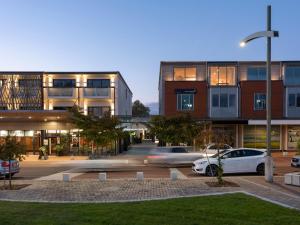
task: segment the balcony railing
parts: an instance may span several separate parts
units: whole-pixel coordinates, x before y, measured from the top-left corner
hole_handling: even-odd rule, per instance
[[[84,88],[83,93],[84,97],[101,98],[108,98],[110,97],[110,93],[111,89],[109,88]]]
[[[75,95],[75,88],[57,88],[53,87],[55,88],[48,88],[48,97],[74,97]]]

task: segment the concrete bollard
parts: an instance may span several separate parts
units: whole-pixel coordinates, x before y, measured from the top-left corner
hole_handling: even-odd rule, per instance
[[[292,174],[290,173],[286,174],[284,176],[284,183],[287,184],[292,184]]]
[[[68,182],[71,181],[71,177],[69,173],[64,173],[62,174],[63,180],[64,182]]]
[[[148,164],[148,160],[144,160],[144,164]]]
[[[99,173],[99,180],[102,181],[106,181],[107,177],[107,174],[105,173]]]
[[[143,181],[144,179],[144,173],[142,172],[137,172],[136,177],[137,180],[139,181]]]
[[[173,170],[171,170],[170,173],[170,179],[173,180],[173,181],[178,179],[178,176],[177,171]]]
[[[299,186],[300,186],[300,174],[293,174],[292,177],[292,185]]]

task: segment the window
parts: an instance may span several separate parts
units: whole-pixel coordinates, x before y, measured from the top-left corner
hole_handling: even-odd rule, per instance
[[[174,153],[187,153],[187,150],[184,148],[172,148],[171,152]]]
[[[228,94],[220,94],[220,107],[228,107]]]
[[[87,87],[90,88],[109,88],[110,86],[110,80],[108,79],[88,79],[87,82]]]
[[[175,67],[174,70],[174,80],[196,80],[196,67]]]
[[[222,94],[213,94],[212,97],[212,107],[220,107],[224,108],[231,107],[235,107],[236,103],[236,95],[234,94],[220,93]]]
[[[266,95],[261,93],[255,93],[254,102],[254,110],[265,110],[266,108]]]
[[[53,110],[67,110],[72,109],[72,107],[66,106],[55,106],[54,105]]]
[[[76,84],[75,79],[53,79],[53,87],[60,88],[68,88],[75,87]]]
[[[40,86],[41,82],[40,84],[40,80],[34,79],[19,79],[18,82],[19,87],[27,87]]]
[[[0,79],[0,87],[3,87],[5,83],[5,80],[4,79]]]
[[[212,106],[215,107],[219,107],[219,95],[217,94],[213,94],[212,99]]]
[[[266,80],[266,68],[264,67],[249,67],[247,70],[247,80]]]
[[[261,155],[265,152],[255,150],[251,150],[247,149],[245,150],[244,150],[246,154],[245,156],[256,156]]]
[[[291,107],[295,107],[296,105],[296,94],[289,94],[288,97],[288,106]]]
[[[177,93],[177,110],[181,111],[182,110],[190,111],[194,109],[194,94],[182,93],[181,94]]]
[[[300,107],[300,94],[297,94],[296,106],[299,107]]]
[[[224,67],[219,67],[213,66],[215,67],[210,67],[210,85],[235,85],[235,67],[231,66],[230,67],[222,66]]]
[[[110,107],[102,106],[97,106],[95,107],[88,107],[88,115],[92,116],[99,117],[103,116],[104,114],[109,112],[110,111]]]
[[[300,66],[288,66],[290,67],[286,67],[285,74],[285,84],[290,85],[299,85],[300,83]]]

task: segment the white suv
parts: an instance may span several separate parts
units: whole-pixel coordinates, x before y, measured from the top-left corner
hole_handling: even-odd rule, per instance
[[[264,175],[264,170],[266,151],[261,149],[252,149],[242,148],[240,149],[225,150],[220,153],[221,162],[223,169],[223,173],[257,173],[260,175]],[[198,174],[204,174],[208,176],[216,176],[218,167],[218,154],[213,155],[213,156],[196,160],[193,164],[192,171]]]

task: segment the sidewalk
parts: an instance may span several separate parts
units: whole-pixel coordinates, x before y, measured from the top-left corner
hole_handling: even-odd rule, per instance
[[[215,178],[204,177],[195,179],[184,179],[173,181],[165,178],[153,179],[146,179],[143,181],[139,181],[131,179],[113,179],[102,182],[95,180],[75,180],[70,182],[56,181],[45,181],[32,180],[28,181],[18,180],[13,182],[16,184],[33,184],[18,191],[0,191],[0,200],[21,201],[46,202],[89,202],[93,203],[106,202],[118,202],[135,201],[184,197],[195,196],[220,194],[224,193],[241,192],[247,193],[268,201],[287,207],[295,208],[300,210],[300,191],[295,191],[283,188],[276,184],[267,184],[262,179],[255,177],[250,179],[243,177],[227,177],[226,180],[234,182],[240,185],[240,187],[208,187],[205,182],[212,181],[216,181]]]

